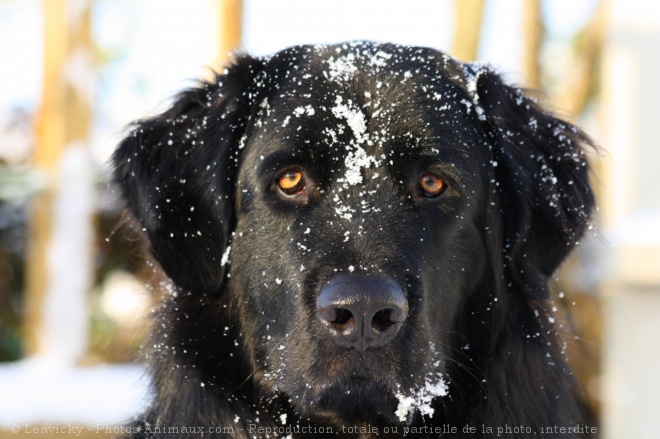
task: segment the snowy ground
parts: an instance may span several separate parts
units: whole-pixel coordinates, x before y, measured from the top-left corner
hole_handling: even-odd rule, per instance
[[[143,366],[135,365],[109,365],[79,368],[57,367],[45,362],[32,359],[9,364],[0,364],[0,386],[2,396],[0,400],[0,429],[23,424],[53,425],[67,423],[90,426],[103,425],[115,425],[126,421],[139,412],[148,402],[148,379]]]

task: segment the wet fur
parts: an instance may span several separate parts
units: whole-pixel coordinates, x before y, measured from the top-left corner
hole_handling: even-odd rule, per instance
[[[152,254],[172,281],[172,291],[159,307],[148,354],[155,393],[153,404],[133,427],[228,427],[234,434],[220,433],[208,437],[266,437],[250,431],[250,423],[264,428],[289,426],[326,426],[342,433],[341,426],[360,425],[385,426],[457,426],[459,438],[464,425],[476,426],[480,438],[482,426],[573,426],[587,421],[582,394],[565,358],[564,345],[553,323],[547,281],[584,233],[594,203],[583,146],[591,143],[582,131],[552,115],[518,89],[508,86],[491,68],[465,65],[431,49],[361,43],[340,46],[291,48],[267,59],[242,56],[215,80],[183,92],[164,114],[137,122],[114,154],[114,179],[129,208],[147,234]],[[381,349],[368,349],[362,357],[327,340],[314,314],[314,297],[336,273],[348,273],[350,269],[389,276],[401,285],[410,303],[410,315],[394,341]],[[356,151],[350,123],[333,113],[339,95],[343,103],[363,112],[372,144],[360,144],[380,162],[362,169],[362,184],[341,184],[347,148]],[[405,394],[440,374],[449,385],[448,396],[434,398],[434,416],[415,414],[402,423],[395,415],[397,391]],[[272,184],[279,172],[292,164],[304,169],[314,191],[304,204],[280,196]],[[444,176],[449,187],[440,199],[429,201],[416,194],[416,176],[430,168]],[[327,75],[337,58],[358,66],[349,75]],[[353,210],[350,221],[335,209],[344,205]],[[314,115],[295,112],[310,105]],[[316,434],[293,434],[297,437],[323,437]],[[170,437],[198,437],[179,432]],[[132,437],[150,437],[143,430]]]

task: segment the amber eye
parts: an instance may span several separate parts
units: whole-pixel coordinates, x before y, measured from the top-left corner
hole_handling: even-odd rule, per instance
[[[425,197],[433,197],[439,195],[443,190],[445,186],[444,182],[441,178],[434,174],[428,173],[421,176],[419,183]]]
[[[305,185],[303,175],[300,171],[293,170],[291,171],[287,171],[280,175],[277,181],[279,187],[285,194],[290,195],[295,195],[300,193],[304,191]]]

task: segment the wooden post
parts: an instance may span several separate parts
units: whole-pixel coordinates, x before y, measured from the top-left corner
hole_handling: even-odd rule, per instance
[[[231,53],[240,48],[242,35],[242,18],[243,7],[242,0],[220,0],[220,37],[219,52],[220,66],[225,66],[232,61]]]
[[[598,85],[599,69],[601,61],[606,29],[606,1],[598,0],[595,12],[590,21],[582,30],[576,40],[576,54],[566,82],[559,91],[555,99],[557,107],[571,115],[577,116],[583,112]]]
[[[484,0],[454,0],[455,20],[455,24],[454,37],[452,49],[452,55],[462,61],[472,61],[476,59],[478,52],[484,6]]]
[[[27,355],[42,355],[58,346],[46,346],[44,335],[50,336],[46,323],[45,311],[49,289],[52,284],[52,257],[48,252],[58,232],[56,227],[58,195],[63,185],[62,177],[76,179],[75,175],[62,176],[62,159],[72,147],[84,147],[89,140],[91,120],[88,83],[91,60],[90,41],[90,10],[89,1],[41,0],[44,17],[44,70],[42,100],[37,120],[37,138],[32,165],[44,176],[45,188],[33,198],[26,271],[26,297],[24,335]],[[74,317],[66,312],[72,304],[62,303],[64,313],[61,317],[65,321]],[[91,259],[91,241],[88,255],[80,255]],[[80,230],[79,234],[86,234],[90,230]],[[93,227],[89,217],[89,228]],[[61,276],[72,275],[61,272]],[[73,285],[77,282],[71,279]]]
[[[525,0],[523,3],[523,27],[522,31],[523,49],[523,57],[522,64],[526,87],[538,89],[541,84],[541,74],[539,62],[539,57],[544,31],[541,15],[541,0]]]

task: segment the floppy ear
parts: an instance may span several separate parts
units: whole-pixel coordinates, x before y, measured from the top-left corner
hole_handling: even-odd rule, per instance
[[[503,219],[503,239],[505,268],[510,282],[519,290],[536,299],[548,299],[548,279],[577,243],[587,227],[594,204],[594,197],[589,181],[589,168],[584,147],[595,147],[589,137],[578,128],[541,109],[539,105],[520,90],[505,84],[497,74],[488,68],[481,68],[476,74],[476,101],[484,112],[481,118],[486,124],[493,143],[493,157]]]
[[[222,259],[228,247],[235,220],[234,207],[235,180],[240,138],[244,133],[250,105],[246,90],[261,67],[261,61],[243,55],[222,75],[218,75],[215,82],[203,82],[197,87],[182,92],[170,108],[161,115],[134,123],[131,132],[121,143],[112,158],[114,169],[113,181],[120,189],[130,211],[140,222],[149,239],[152,253],[169,277],[179,286],[188,290],[209,292],[220,290],[225,276]]]

